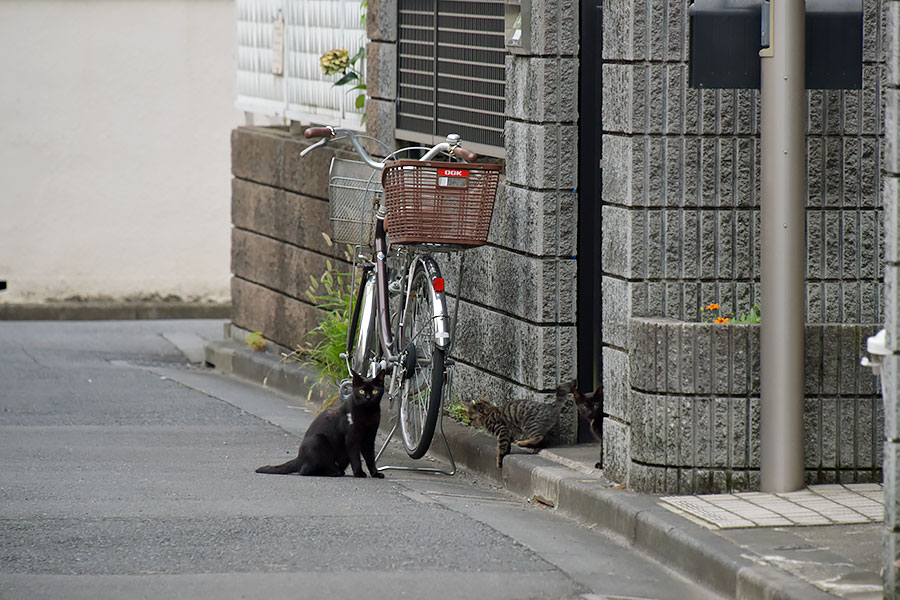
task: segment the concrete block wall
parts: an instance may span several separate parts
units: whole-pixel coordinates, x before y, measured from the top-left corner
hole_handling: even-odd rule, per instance
[[[242,329],[263,332],[265,337],[285,347],[294,348],[306,341],[305,334],[319,323],[324,315],[307,296],[311,276],[320,277],[329,261],[340,271],[349,271],[350,266],[344,261],[346,246],[331,245],[323,234],[331,235],[327,198],[328,169],[334,149],[321,149],[300,160],[299,154],[310,142],[292,135],[286,128],[268,127],[242,127],[232,131],[232,322]]]
[[[885,420],[884,436],[885,550],[884,560],[885,598],[900,599],[900,569],[897,562],[900,558],[900,389],[898,385],[900,370],[900,1],[886,1],[885,36],[884,52],[886,59],[884,82],[884,111],[885,142],[883,168],[884,252],[883,268],[885,284],[884,297],[887,346],[892,353],[885,357],[881,375]]]
[[[681,0],[604,1],[603,40],[603,218],[602,263],[604,389],[608,417],[604,423],[604,454],[608,476],[632,484],[636,444],[632,410],[635,402],[629,382],[633,317],[664,317],[685,321],[699,321],[703,304],[719,303],[724,316],[746,313],[759,298],[760,190],[759,147],[760,100],[757,90],[699,90],[688,88],[688,3]],[[807,235],[807,299],[805,320],[810,323],[875,324],[882,319],[883,260],[879,245],[882,229],[880,157],[884,147],[881,105],[886,3],[880,0],[864,0],[863,90],[809,91]]]
[[[726,325],[661,319],[639,318],[631,322],[631,361],[632,485],[649,492],[679,494],[718,493],[759,489],[759,463],[760,333],[758,324]],[[884,416],[878,385],[870,370],[858,364],[867,337],[878,329],[877,325],[808,324],[806,330],[805,466],[807,483],[848,483],[880,481],[883,456],[880,439]]]

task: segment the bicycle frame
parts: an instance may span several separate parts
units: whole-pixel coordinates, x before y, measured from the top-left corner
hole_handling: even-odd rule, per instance
[[[381,367],[386,369],[388,364],[396,364],[398,354],[394,347],[394,334],[390,318],[388,273],[387,264],[388,251],[383,212],[381,209],[376,217],[374,244],[374,264],[364,265],[355,305],[352,311],[346,349],[348,367],[353,367],[350,361],[353,354],[368,346],[375,318],[373,313],[377,314],[377,329],[385,363]],[[452,335],[451,324],[439,270],[432,256],[427,254],[414,254],[407,268],[407,273],[404,279],[407,283],[407,296],[410,292],[412,273],[418,263],[422,264],[432,282],[429,292],[434,310],[433,318],[435,344],[442,349],[449,350]],[[368,274],[374,267],[375,273],[374,283]],[[360,327],[365,327],[365,331],[360,334]],[[358,348],[351,347],[355,340]],[[402,315],[399,327],[403,327]]]

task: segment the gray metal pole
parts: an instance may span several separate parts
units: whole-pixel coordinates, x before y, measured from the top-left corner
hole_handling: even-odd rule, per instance
[[[805,283],[806,129],[805,55],[805,0],[773,0],[771,4],[771,47],[761,52],[761,313],[761,490],[767,492],[786,492],[804,488],[804,455],[803,446]]]

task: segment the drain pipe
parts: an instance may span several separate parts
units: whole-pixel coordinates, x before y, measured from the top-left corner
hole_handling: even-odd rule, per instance
[[[805,2],[801,0],[771,0],[769,17],[770,46],[761,51],[761,289],[761,416],[760,462],[761,488],[762,492],[787,492],[804,488],[804,431],[803,422],[804,388],[805,277],[806,136],[805,46]]]

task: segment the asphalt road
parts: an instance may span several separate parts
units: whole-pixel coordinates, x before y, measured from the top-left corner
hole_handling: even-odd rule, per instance
[[[222,321],[140,321],[132,322],[0,322],[0,599],[154,598],[477,598],[481,599],[648,598],[667,600],[711,598],[704,590],[612,538],[534,506],[464,472],[451,477],[389,470],[385,479],[311,478],[255,474],[256,466],[279,462],[295,455],[300,436],[314,415],[297,398],[281,397],[262,387],[217,375],[198,364],[205,340],[222,339]],[[385,460],[401,463],[405,457],[392,447]]]

